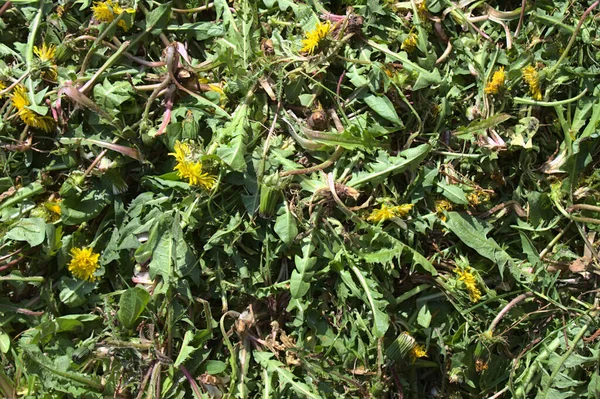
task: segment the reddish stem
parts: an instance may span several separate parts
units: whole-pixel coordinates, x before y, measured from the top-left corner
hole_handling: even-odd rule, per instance
[[[180,364],[180,369],[190,384],[197,398],[201,398],[202,394],[196,382],[185,366],[182,364],[181,366]]]
[[[0,9],[0,16],[2,16],[6,10],[7,10],[12,6],[12,2],[11,1],[7,1]]]

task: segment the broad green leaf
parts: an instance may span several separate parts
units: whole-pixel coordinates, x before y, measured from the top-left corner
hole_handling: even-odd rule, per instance
[[[431,321],[432,317],[431,313],[428,308],[427,305],[423,305],[419,311],[418,314],[417,319],[417,323],[424,328],[429,328]]]
[[[0,351],[4,354],[6,354],[10,349],[11,341],[9,335],[4,332],[0,330]]]
[[[298,229],[296,224],[296,220],[290,211],[287,202],[282,207],[283,212],[278,216],[275,223],[274,228],[275,233],[279,236],[284,243],[288,245],[292,243],[298,234]]]
[[[454,204],[463,205],[468,205],[469,203],[465,194],[463,190],[459,187],[455,185],[449,185],[438,181],[437,186],[442,190],[442,194],[449,200]]]
[[[221,159],[235,171],[244,171],[246,168],[246,163],[244,157],[246,153],[246,146],[244,137],[240,135],[241,136],[234,137],[227,145],[219,147],[217,150],[217,154]]]
[[[302,298],[309,290],[314,273],[312,269],[316,264],[317,258],[313,257],[301,258],[296,255],[295,260],[296,269],[292,273],[290,280],[290,292],[293,298]]]
[[[6,238],[18,241],[25,241],[32,247],[39,245],[44,241],[46,234],[46,224],[43,218],[24,218],[17,222],[6,234]]]
[[[395,109],[391,101],[385,96],[378,96],[371,94],[364,98],[365,103],[374,111],[379,115],[385,119],[393,123],[398,126],[404,126]]]
[[[162,28],[166,26],[170,18],[171,10],[171,2],[167,2],[160,5],[154,9],[145,17],[146,29],[150,28],[155,29]]]
[[[228,365],[224,362],[215,360],[208,360],[206,364],[206,371],[208,374],[215,375],[223,373],[226,369]]]
[[[492,261],[498,266],[501,277],[506,265],[512,266],[513,262],[509,254],[502,248],[498,244],[493,238],[486,238],[487,229],[486,231],[481,223],[471,216],[461,214],[457,212],[449,212],[446,223],[448,227],[464,244],[473,249],[482,256]]]
[[[74,225],[83,223],[97,217],[110,202],[110,196],[106,191],[100,190],[92,190],[81,197],[76,197],[76,196],[65,198],[61,204],[61,212],[62,220],[65,225]]]
[[[138,287],[132,287],[134,288],[127,289],[121,296],[119,303],[119,309],[117,313],[117,317],[121,324],[127,329],[132,329],[140,315],[143,313],[150,298],[150,294],[145,289]]]
[[[297,299],[303,297],[308,292],[314,273],[313,268],[316,264],[318,258],[310,256],[314,248],[310,241],[305,242],[303,248],[303,257],[295,256],[295,270],[293,270],[290,280],[290,291],[292,298]]]
[[[60,292],[59,295],[60,302],[69,307],[75,307],[80,306],[86,302],[90,293],[91,293],[96,286],[96,283],[90,282],[83,280],[78,280],[71,278],[63,277],[59,283]]]

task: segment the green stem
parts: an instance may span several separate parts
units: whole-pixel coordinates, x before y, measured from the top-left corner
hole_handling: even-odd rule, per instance
[[[522,104],[538,106],[545,107],[551,107],[563,105],[575,102],[582,98],[587,92],[587,87],[581,93],[574,97],[568,99],[548,102],[544,101],[538,101],[530,99],[518,97],[513,98],[515,104]]]
[[[95,40],[91,46],[84,59],[80,70],[79,75],[82,76],[85,72],[90,61],[92,57],[96,51],[98,46],[106,36],[109,32],[113,31],[124,16],[126,12],[123,12],[116,17],[104,30]]]
[[[219,324],[221,332],[223,336],[224,341],[230,353],[229,359],[232,370],[231,374],[230,391],[232,394],[235,390],[235,385],[237,377],[238,372],[235,351],[227,333],[224,326],[224,320],[226,316],[238,317],[241,315],[237,312],[233,311],[229,311],[224,313],[220,320]]]
[[[45,278],[40,276],[28,277],[23,277],[11,275],[7,275],[9,276],[0,276],[0,282],[5,281],[11,281],[28,282],[32,282],[43,283],[45,280]]]

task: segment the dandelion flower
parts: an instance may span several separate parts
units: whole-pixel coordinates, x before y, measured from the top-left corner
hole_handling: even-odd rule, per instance
[[[40,48],[34,46],[33,50],[41,62],[46,63],[53,62],[56,52],[56,46],[52,45],[47,46],[44,42]],[[55,80],[57,76],[57,70],[56,65],[51,65],[49,67],[44,65],[45,70],[42,75],[48,79]]]
[[[200,186],[209,191],[214,185],[216,181],[216,178],[208,173],[203,173],[202,162],[190,160],[192,151],[189,144],[177,141],[174,148],[175,152],[168,154],[175,157],[177,164],[174,169],[178,171],[178,176],[183,179],[187,179],[190,185]]]
[[[332,22],[328,21],[325,23],[318,22],[314,30],[306,32],[306,38],[302,40],[303,48],[299,51],[311,54],[313,54],[320,45],[322,41],[326,38],[329,33],[331,29],[331,23]]]
[[[47,46],[44,42],[41,47],[41,49],[34,45],[33,51],[42,62],[48,62],[53,60],[55,56],[56,52],[56,46],[52,45]]]
[[[475,303],[479,301],[482,295],[481,291],[477,288],[477,281],[475,277],[469,267],[463,270],[457,268],[453,271],[459,276],[458,280],[463,282],[467,291],[468,291],[471,302]]]
[[[505,76],[504,67],[500,67],[493,75],[491,80],[486,86],[484,90],[486,94],[497,94],[501,90],[504,85],[505,80]]]
[[[407,215],[414,206],[414,204],[404,204],[396,206],[389,206],[383,203],[380,209],[373,210],[367,218],[368,221],[377,222],[385,221],[394,217],[403,217]]]
[[[61,215],[61,209],[60,204],[61,200],[59,198],[58,200],[50,201],[48,201],[45,205],[47,209],[57,215]]]
[[[407,52],[408,53],[412,53],[415,49],[417,45],[417,41],[418,37],[416,33],[410,33],[406,39],[402,42],[401,49]]]
[[[72,259],[68,266],[69,271],[77,278],[88,281],[93,281],[97,278],[94,275],[99,266],[98,262],[99,254],[93,252],[92,248],[73,248],[70,252],[72,256]]]
[[[121,7],[117,1],[109,0],[101,2],[96,2],[92,7],[94,19],[100,22],[104,22],[109,23],[113,21],[116,17],[124,12],[130,13],[131,14],[135,13],[135,9],[130,8],[124,9]],[[120,20],[117,25],[127,31],[129,27],[125,20]]]
[[[14,88],[11,100],[12,105],[18,110],[18,114],[22,121],[29,126],[43,130],[46,132],[50,132],[54,126],[54,120],[48,116],[43,116],[28,108],[27,108],[31,103],[28,97],[27,92],[24,86],[19,85]]]
[[[438,200],[440,201],[436,201],[436,205],[435,208],[437,216],[443,221],[446,221],[447,218],[444,213],[445,211],[449,211],[453,209],[452,205],[449,201],[445,200]]]
[[[531,65],[530,65],[522,69],[522,74],[523,78],[529,87],[529,92],[532,98],[539,101],[542,97],[541,88],[539,82],[539,78],[537,70]]]
[[[413,348],[410,353],[410,355],[413,360],[413,361],[419,358],[427,357],[427,352],[425,347],[426,346],[417,344]]]

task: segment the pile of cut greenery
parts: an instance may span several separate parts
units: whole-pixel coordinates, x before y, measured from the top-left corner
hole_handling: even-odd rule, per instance
[[[600,398],[600,338],[598,272],[600,265],[600,173],[598,169],[600,106],[600,1],[542,0],[329,0],[176,0],[169,2],[146,0],[19,0],[0,2],[0,375],[0,397],[18,398]]]

